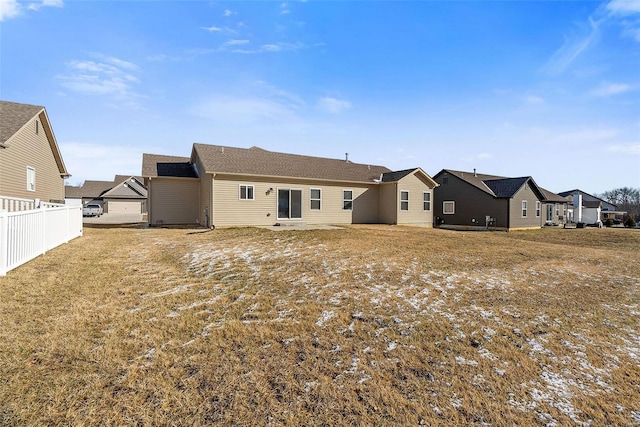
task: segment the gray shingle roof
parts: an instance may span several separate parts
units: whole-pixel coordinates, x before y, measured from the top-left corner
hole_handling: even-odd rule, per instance
[[[413,169],[408,169],[400,171],[388,172],[383,174],[382,177],[382,182],[395,182],[400,180],[411,173],[415,171],[417,168],[411,168]]]
[[[541,200],[559,203],[566,203],[567,199],[559,195],[538,186],[535,182],[532,177],[523,177],[513,178],[469,172],[444,169],[436,174],[437,177],[445,173],[453,175],[485,192],[497,198],[510,198],[528,181],[530,181],[535,191],[538,193]]]
[[[42,111],[45,107],[26,104],[17,103],[5,101],[0,101],[0,145],[4,144],[8,139],[16,133],[27,123]]]
[[[252,147],[248,149],[200,144],[194,144],[192,162],[195,154],[200,158],[205,168],[205,173],[221,173],[251,175],[278,177],[284,177],[373,183],[384,173],[392,172],[387,168],[383,166],[360,164],[342,160],[283,153],[273,152],[256,147]]]
[[[518,178],[509,178],[486,180],[482,181],[492,190],[496,197],[501,198],[509,198],[513,197],[518,190],[528,181],[530,180],[530,177],[520,177]]]

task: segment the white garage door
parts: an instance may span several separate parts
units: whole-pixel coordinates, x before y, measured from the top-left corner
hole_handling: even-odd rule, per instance
[[[137,201],[108,201],[107,205],[108,213],[141,213],[141,202]]]

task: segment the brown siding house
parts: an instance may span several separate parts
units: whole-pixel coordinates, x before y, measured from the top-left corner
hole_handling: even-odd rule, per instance
[[[433,177],[439,185],[435,190],[434,213],[436,224],[446,228],[469,229],[484,229],[488,228],[503,230],[538,228],[544,225],[558,225],[564,222],[567,208],[567,199],[542,188],[537,185],[532,177],[523,177],[513,178],[444,169]]]
[[[53,202],[64,203],[65,194],[64,187],[64,179],[70,176],[65,166],[46,111],[45,107],[4,101],[0,101],[0,196],[25,199],[38,199],[44,202]]]
[[[143,154],[142,174],[149,191],[149,225],[178,224],[199,224],[203,226],[249,226],[282,224],[341,224],[364,223],[408,224],[430,227],[433,221],[432,207],[425,208],[424,199],[431,199],[435,181],[419,168],[392,173],[387,167],[354,163],[349,161],[273,152],[255,146],[248,149],[200,144],[194,144],[190,158],[149,154]]]

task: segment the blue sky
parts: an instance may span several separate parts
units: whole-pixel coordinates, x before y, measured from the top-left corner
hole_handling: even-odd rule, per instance
[[[640,187],[640,0],[603,2],[517,1],[384,1],[220,2],[198,1],[0,1],[0,99],[46,106],[73,185],[88,179],[112,179],[115,174],[140,174],[142,152],[188,156],[194,142],[240,147],[258,146],[267,150],[334,158],[348,156],[353,162],[383,165],[395,170],[419,166],[432,176],[444,168],[508,176],[533,176],[539,185],[556,192],[578,188],[594,194],[622,186]]]

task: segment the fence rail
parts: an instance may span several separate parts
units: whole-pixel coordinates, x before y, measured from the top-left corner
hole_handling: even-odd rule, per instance
[[[50,250],[75,238],[83,235],[82,215],[82,207],[77,206],[63,207],[50,207],[12,212],[6,212],[0,211],[0,276],[4,276],[9,271],[45,253]]]
[[[11,197],[0,196],[0,211],[7,211],[11,212],[31,210],[37,208],[37,201],[33,199],[27,199]]]

